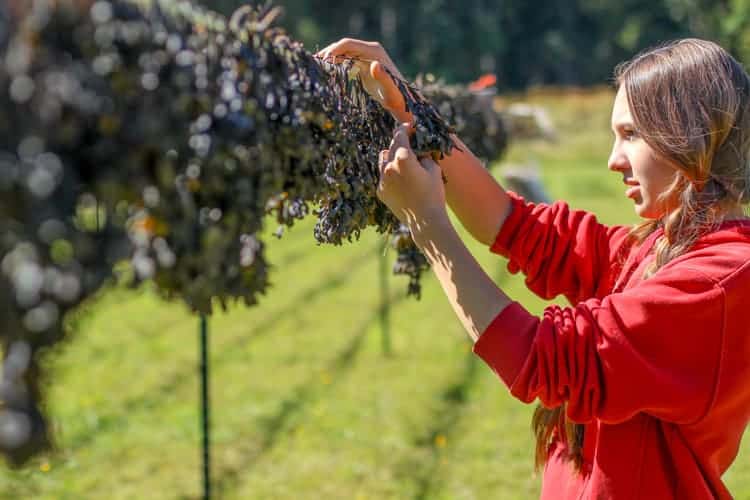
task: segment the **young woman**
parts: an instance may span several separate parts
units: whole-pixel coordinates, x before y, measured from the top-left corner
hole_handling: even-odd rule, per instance
[[[426,255],[453,308],[475,343],[474,351],[499,375],[515,397],[525,402],[541,400],[533,421],[538,465],[544,464],[542,498],[687,499],[732,498],[720,478],[735,458],[750,415],[750,222],[742,211],[750,196],[750,81],[742,66],[720,47],[708,41],[687,38],[647,51],[616,69],[617,93],[612,111],[613,149],[607,166],[620,175],[642,223],[636,227],[604,226],[590,213],[570,209],[565,202],[537,206],[500,187],[464,145],[439,163],[417,159],[409,147],[407,127],[398,129],[390,149],[382,153],[379,197],[411,230],[413,238]],[[566,295],[572,307],[550,306],[537,318],[504,294],[481,269],[458,236],[447,216],[446,201],[469,232],[493,251],[509,259],[509,271],[525,273],[527,287],[544,298]],[[340,56],[371,60],[368,87],[402,122],[410,122],[399,94],[382,68],[397,69],[379,44],[345,39],[326,47],[319,56],[334,60]]]

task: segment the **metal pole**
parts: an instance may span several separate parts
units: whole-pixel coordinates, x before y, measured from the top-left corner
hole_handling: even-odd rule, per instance
[[[202,442],[203,476],[203,496],[204,500],[210,500],[210,442],[209,397],[209,375],[208,352],[208,330],[207,319],[205,315],[201,313],[200,318],[200,341],[201,355],[200,364],[201,386],[201,412]]]
[[[388,247],[388,241],[386,238],[379,260],[380,303],[380,308],[379,315],[381,330],[381,342],[383,354],[390,357],[391,351],[390,328],[389,307],[390,309],[389,292],[389,286],[388,279],[389,275],[388,262],[386,251]]]

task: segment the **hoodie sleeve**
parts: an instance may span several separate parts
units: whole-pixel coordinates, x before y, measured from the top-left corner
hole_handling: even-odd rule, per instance
[[[606,226],[598,222],[593,214],[580,210],[571,210],[565,202],[559,201],[550,205],[527,203],[523,198],[510,191],[512,209],[489,250],[509,259],[508,270],[514,274],[520,271],[526,276],[525,283],[529,289],[544,299],[551,299],[563,293],[572,305],[592,297],[602,297],[611,290],[622,255],[629,228],[622,226]]]
[[[716,386],[724,332],[725,302],[723,289],[712,280],[699,272],[676,265],[663,268],[651,278],[624,292],[582,302],[574,307],[547,307],[541,318],[533,316],[515,302],[499,314],[475,344],[474,350],[502,379],[516,398],[528,403],[537,398],[547,407],[555,407],[566,401],[568,417],[575,422],[584,423],[596,418],[609,423],[621,422],[642,411],[661,419],[678,423],[690,423],[700,418],[708,409]]]

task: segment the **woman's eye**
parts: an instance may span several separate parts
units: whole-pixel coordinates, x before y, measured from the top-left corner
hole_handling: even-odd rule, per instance
[[[630,129],[626,129],[623,131],[623,135],[626,140],[630,141],[634,140],[637,136],[637,134],[634,130]]]

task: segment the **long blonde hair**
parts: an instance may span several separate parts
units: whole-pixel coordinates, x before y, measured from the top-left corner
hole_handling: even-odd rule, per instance
[[[750,199],[750,79],[744,69],[729,53],[713,42],[697,39],[681,39],[646,51],[617,67],[614,74],[616,87],[624,86],[636,130],[657,155],[676,168],[675,180],[661,196],[660,200],[679,200],[677,207],[659,218],[647,220],[635,226],[629,234],[631,244],[638,245],[659,228],[664,228],[654,247],[654,261],[644,272],[644,279],[648,279],[662,267],[691,248],[699,237],[715,229],[728,214],[741,212]],[[550,410],[540,405],[535,412],[532,425],[536,438],[536,466],[541,466],[548,458],[548,447],[556,434],[567,443],[567,458],[580,470],[582,465],[583,425],[571,422],[566,415],[564,405]]]

